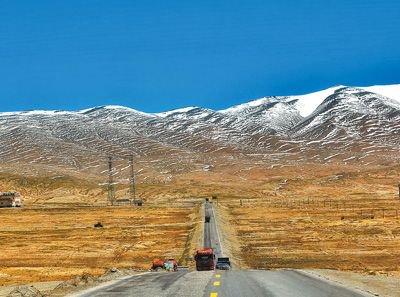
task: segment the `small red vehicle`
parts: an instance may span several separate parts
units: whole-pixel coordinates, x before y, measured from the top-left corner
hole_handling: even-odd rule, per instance
[[[152,270],[164,269],[162,268],[164,268],[164,260],[156,258],[156,259],[153,260],[152,265]]]

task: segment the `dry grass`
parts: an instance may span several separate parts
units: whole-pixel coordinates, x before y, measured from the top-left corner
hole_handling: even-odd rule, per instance
[[[110,267],[144,269],[149,269],[153,257],[173,257],[179,259],[185,264],[189,252],[191,239],[199,222],[197,207],[187,208],[168,208],[146,207],[141,208],[123,207],[110,207],[92,208],[55,208],[33,209],[0,209],[0,281],[0,285],[40,281],[61,280],[85,273],[96,275],[102,274],[106,268]],[[103,224],[104,228],[94,228],[93,225],[99,221]]]
[[[245,266],[256,268],[324,268],[359,271],[375,271],[396,273],[400,272],[399,260],[400,256],[400,201],[397,196],[397,171],[391,168],[359,172],[334,174],[327,168],[326,174],[315,176],[313,172],[300,178],[289,178],[286,182],[279,180],[265,184],[265,197],[256,196],[224,198],[220,200],[220,205],[229,215],[229,223],[235,227],[236,232],[240,239],[241,256]]]
[[[229,225],[227,240],[236,262],[244,261],[244,267],[254,267],[329,268],[360,271],[371,270],[400,272],[398,261],[400,246],[400,219],[396,218],[396,208],[400,217],[400,207],[397,195],[400,167],[379,167],[304,164],[300,166],[247,166],[242,164],[215,168],[210,172],[194,172],[175,176],[167,183],[138,182],[138,195],[146,201],[143,209],[95,207],[81,207],[85,205],[98,205],[106,203],[106,194],[100,186],[101,178],[86,180],[82,177],[31,177],[26,180],[18,175],[0,175],[0,188],[20,190],[25,198],[26,209],[0,209],[0,284],[63,279],[86,272],[98,275],[111,266],[144,269],[149,267],[149,261],[154,257],[175,257],[187,262],[186,255],[190,255],[200,233],[195,227],[201,223],[195,197],[217,195],[222,214],[220,227],[225,228]],[[127,185],[120,185],[117,195],[122,198],[126,193]],[[104,222],[104,229],[94,229],[92,225],[98,221]],[[40,206],[44,209],[32,209]]]

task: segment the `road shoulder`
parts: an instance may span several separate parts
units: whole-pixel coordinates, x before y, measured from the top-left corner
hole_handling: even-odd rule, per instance
[[[342,271],[323,269],[306,269],[301,271],[309,275],[333,282],[346,287],[350,287],[355,288],[363,292],[368,293],[375,296],[392,297],[400,297],[400,276],[372,275],[353,272],[347,271]]]
[[[134,275],[130,275],[122,277],[109,281],[103,283],[99,285],[83,290],[66,295],[66,297],[77,297],[86,295],[90,295],[92,293],[101,289],[110,287],[122,282],[128,279],[133,277],[143,275],[151,273],[149,272],[145,272],[143,273],[142,273]]]
[[[229,257],[233,265],[234,270],[239,268],[244,269],[249,268],[244,264],[242,259],[238,256],[241,252],[240,249],[241,245],[238,237],[235,230],[232,225],[229,221],[229,216],[228,211],[225,206],[219,205],[214,205],[215,209],[214,213],[216,222],[217,229],[218,227],[220,236],[221,244],[224,250],[224,254]]]

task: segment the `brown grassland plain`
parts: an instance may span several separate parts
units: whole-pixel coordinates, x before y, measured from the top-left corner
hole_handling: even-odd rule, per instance
[[[329,164],[312,164],[272,166],[254,166],[246,164],[232,164],[224,166],[216,166],[209,172],[191,172],[175,176],[167,183],[147,183],[139,181],[137,188],[138,195],[146,201],[143,208],[121,207],[105,207],[106,193],[99,185],[102,180],[86,180],[81,177],[56,176],[23,178],[16,175],[0,175],[0,188],[21,191],[25,198],[25,207],[21,209],[0,209],[0,284],[23,283],[38,281],[61,280],[85,273],[96,275],[102,274],[109,267],[148,269],[153,257],[175,257],[183,264],[193,264],[188,258],[199,241],[198,235],[201,224],[200,197],[217,196],[215,201],[220,215],[222,233],[229,235],[224,240],[241,266],[251,268],[327,268],[375,273],[399,274],[400,269],[398,260],[400,255],[400,205],[397,194],[397,185],[400,179],[400,166],[376,166]],[[127,186],[121,186],[117,191],[117,196],[122,197],[126,194]],[[105,228],[96,229],[92,226],[100,220]]]
[[[325,172],[317,170],[301,176],[287,174],[288,178],[265,183],[263,196],[233,197],[222,197],[219,201],[219,210],[230,224],[222,224],[231,230],[225,230],[238,236],[242,265],[246,267],[267,269],[280,268],[317,268],[356,271],[361,272],[400,275],[400,200],[398,196],[399,166],[380,168],[360,168],[356,170],[345,171],[327,167]]]
[[[199,222],[197,205],[191,208],[167,207],[148,207],[136,208],[128,207],[92,207],[0,209],[0,285],[57,280],[64,280],[86,273],[93,275],[103,274],[107,268],[116,267],[142,270],[150,268],[152,259],[156,257],[170,257],[178,259],[181,264],[186,264],[188,256],[194,247],[191,246],[192,238]],[[96,222],[101,222],[104,228],[93,228]]]

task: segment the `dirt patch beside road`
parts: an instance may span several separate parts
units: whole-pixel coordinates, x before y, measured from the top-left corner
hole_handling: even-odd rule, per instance
[[[359,273],[330,270],[305,270],[306,272],[338,283],[350,287],[357,288],[363,291],[367,292],[383,297],[400,297],[400,274],[397,276],[377,275],[361,274]]]

